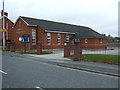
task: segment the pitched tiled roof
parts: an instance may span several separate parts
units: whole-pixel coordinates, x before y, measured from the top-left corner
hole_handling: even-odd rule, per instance
[[[104,35],[100,34],[97,32],[88,27],[75,25],[63,23],[51,21],[38,19],[27,17],[20,16],[20,18],[21,18],[29,25],[36,25],[45,30],[50,31],[54,31],[65,32],[76,33],[75,37],[78,38],[106,38]]]

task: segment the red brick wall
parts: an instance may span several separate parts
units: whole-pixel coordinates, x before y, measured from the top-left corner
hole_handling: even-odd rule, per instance
[[[22,37],[23,34],[29,34],[30,32],[29,27],[25,24],[27,23],[24,23],[20,18],[14,27],[14,32],[15,30],[14,35],[15,39],[14,37],[15,43],[16,48],[21,48],[21,42],[19,41],[19,37]],[[27,48],[29,48],[29,45],[27,43]]]
[[[88,43],[85,43],[85,39],[82,39],[82,48],[89,49],[105,49],[107,46],[107,39],[102,39],[102,43],[100,43],[100,39],[96,38],[89,38],[88,41]]]
[[[8,29],[8,36],[8,40],[13,40],[14,38],[14,29],[13,31],[12,27],[14,23],[12,22],[7,18],[3,19],[5,20],[5,29]],[[2,32],[0,30],[0,45],[3,45],[1,44],[2,42]],[[0,19],[0,29],[2,29],[2,19]],[[7,27],[8,24],[8,28]],[[5,38],[6,38],[6,37],[5,36]]]
[[[27,26],[27,25],[23,20],[19,19],[16,24],[14,28],[15,32],[14,35],[15,33],[15,44],[17,45],[15,45],[17,49],[21,48],[21,42],[19,41],[19,37],[22,37],[23,34],[30,34],[30,43],[26,43],[27,50],[28,49],[36,49],[36,45],[33,45],[32,42],[32,29],[35,29],[36,31],[37,36],[36,34],[37,38],[37,41],[41,41],[43,44],[43,39],[44,35],[43,37],[44,31],[43,30],[37,27],[29,26]],[[22,23],[19,23],[20,22]]]
[[[20,19],[19,19],[16,24],[14,28],[14,38],[16,46],[16,48],[20,48],[21,46],[21,42],[18,40],[19,38],[20,37],[24,34],[30,34],[30,44],[26,44],[28,50],[29,48],[32,49],[36,49],[36,45],[32,45],[32,29],[35,29],[37,34],[36,37],[37,37],[37,41],[40,41],[42,43],[43,49],[55,49],[64,48],[64,43],[66,40],[66,36],[65,38],[66,34],[65,33],[61,33],[61,42],[59,46],[57,42],[58,33],[54,32],[51,32],[51,44],[49,45],[47,45],[47,32],[44,32],[44,30],[38,27],[27,26],[27,24],[23,21]],[[107,40],[105,39],[102,40],[102,43],[100,43],[100,39],[94,38],[89,38],[88,41],[88,43],[85,43],[85,39],[82,39],[82,47],[88,49],[102,49],[106,48]],[[72,34],[70,34],[70,37],[72,37]],[[22,23],[19,23],[20,22]]]
[[[0,31],[0,46],[2,46],[2,31]],[[2,19],[0,19],[0,29],[2,29]]]
[[[12,27],[14,23],[10,21],[10,20],[5,18],[5,27],[7,30],[7,23],[8,25],[8,40],[14,40],[14,29],[13,31]]]
[[[51,44],[49,46],[47,43],[47,32],[45,32],[44,35],[44,43],[43,48],[46,49],[57,49],[64,48],[64,43],[66,40],[66,36],[65,38],[66,34],[64,33],[60,33],[61,37],[60,45],[58,45],[57,41],[58,33],[56,33],[52,32],[51,35]],[[71,37],[73,35],[68,35]]]

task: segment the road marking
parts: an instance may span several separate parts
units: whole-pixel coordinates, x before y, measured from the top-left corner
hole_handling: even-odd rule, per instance
[[[7,74],[7,73],[1,70],[0,69],[0,73]]]

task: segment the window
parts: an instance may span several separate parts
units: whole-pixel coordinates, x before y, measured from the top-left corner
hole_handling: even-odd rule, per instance
[[[8,23],[6,23],[6,29],[8,29]]]
[[[88,39],[85,39],[85,43],[88,43]]]
[[[102,39],[99,39],[100,43],[103,43]]]
[[[68,33],[67,35],[66,33],[66,41],[69,41],[69,37],[70,38]]]
[[[32,29],[32,44],[35,45],[36,43],[36,30]]]
[[[60,33],[58,33],[58,36],[57,41],[58,45],[60,45],[61,37]]]
[[[50,45],[51,43],[51,33],[47,33],[47,44]]]
[[[5,37],[8,41],[8,32],[5,32]],[[5,27],[8,31],[8,23],[6,23],[6,27]]]

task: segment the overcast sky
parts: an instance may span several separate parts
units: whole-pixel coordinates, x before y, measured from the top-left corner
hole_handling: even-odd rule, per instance
[[[118,36],[118,3],[120,0],[4,0],[5,2],[5,12],[6,10],[9,14],[9,19],[11,19],[14,23],[18,17],[21,16],[26,16],[33,17],[41,19],[49,20],[74,24],[85,26],[87,26],[95,30],[100,33],[105,34],[109,34],[113,36]],[[0,0],[0,10],[2,10],[2,0]]]

